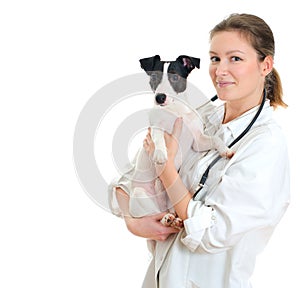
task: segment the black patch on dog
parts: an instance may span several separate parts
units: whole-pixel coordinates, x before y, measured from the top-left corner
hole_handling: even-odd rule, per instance
[[[170,63],[167,73],[168,73],[168,79],[172,88],[173,88],[176,93],[180,93],[186,90],[186,80],[189,74],[195,67],[200,68],[200,59],[198,58],[188,56],[184,55],[179,56],[175,61],[161,61],[160,56],[158,55],[154,55],[156,56],[140,59],[141,68],[142,67],[150,77],[150,81],[149,81],[151,89],[155,91],[161,82],[163,77],[164,65],[166,63]]]
[[[153,91],[154,92],[157,88],[160,83],[161,83],[163,76],[163,71],[152,71],[149,73],[150,79],[149,83],[151,88]],[[162,68],[163,70],[163,65]]]

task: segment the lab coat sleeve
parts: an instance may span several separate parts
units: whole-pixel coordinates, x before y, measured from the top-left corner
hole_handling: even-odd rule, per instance
[[[216,183],[215,187],[209,192],[204,202],[196,201],[191,200],[188,207],[188,219],[184,221],[185,231],[180,241],[192,251],[196,251],[202,253],[217,253],[231,248],[243,237],[247,234],[255,230],[260,231],[268,231],[276,226],[287,208],[289,201],[289,167],[287,151],[283,136],[279,133],[282,137],[274,135],[272,131],[268,129],[268,132],[249,139],[244,139],[237,150],[235,154],[223,171],[212,168],[209,177],[215,177],[219,179]]]
[[[206,230],[207,229],[215,224],[215,212],[213,208],[205,205],[200,201],[192,201],[188,207],[188,214],[194,216],[187,218],[184,222],[185,230],[187,235],[181,240],[191,251],[195,251],[199,246],[201,244],[201,240]]]

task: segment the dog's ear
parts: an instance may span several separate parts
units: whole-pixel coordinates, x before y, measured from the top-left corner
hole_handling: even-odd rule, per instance
[[[198,58],[188,56],[184,55],[180,55],[176,60],[181,62],[187,70],[189,74],[195,67],[198,68],[200,67],[200,59]]]
[[[139,60],[141,65],[141,68],[145,70],[146,72],[153,71],[155,70],[157,62],[160,62],[160,56],[158,55],[154,55],[156,56],[141,59]]]

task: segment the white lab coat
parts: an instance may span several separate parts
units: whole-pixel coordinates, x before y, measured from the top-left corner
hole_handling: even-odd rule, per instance
[[[273,109],[267,100],[259,117],[251,129],[233,148],[235,154],[230,160],[220,159],[210,171],[205,187],[200,193],[199,201],[191,200],[188,207],[188,218],[184,222],[184,228],[180,233],[171,236],[164,242],[149,243],[153,251],[153,258],[143,284],[142,288],[248,288],[252,286],[249,281],[254,268],[256,255],[261,252],[267,243],[275,227],[285,212],[289,202],[289,166],[288,155],[285,138],[280,128],[272,118]],[[257,106],[236,119],[226,124],[221,124],[224,113],[224,105],[215,108],[210,104],[200,110],[205,126],[205,133],[211,135],[216,134],[223,138],[227,144],[231,143],[248,125],[257,111]],[[187,188],[193,191],[206,168],[217,154],[214,150],[207,153],[193,152],[184,162],[180,170],[180,174]]]

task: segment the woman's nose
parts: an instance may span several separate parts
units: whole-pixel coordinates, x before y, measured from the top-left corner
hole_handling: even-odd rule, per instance
[[[224,61],[220,61],[217,66],[216,69],[215,74],[216,72],[216,76],[218,76],[227,75],[228,73],[228,67],[226,62]]]

